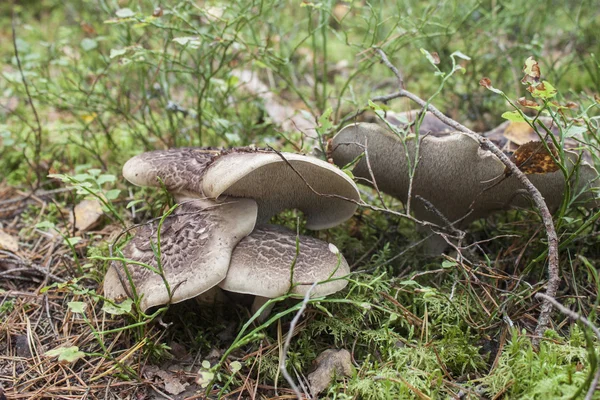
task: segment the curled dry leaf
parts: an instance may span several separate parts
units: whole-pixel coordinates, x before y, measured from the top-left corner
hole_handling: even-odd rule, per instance
[[[323,352],[317,357],[313,363],[317,367],[314,371],[308,375],[308,378],[312,395],[316,397],[321,392],[326,389],[335,377],[351,376],[354,370],[351,360],[351,354],[345,349],[338,350],[328,349]]]
[[[492,86],[491,80],[489,78],[485,77],[479,81],[479,83],[480,85],[488,89],[490,89]]]
[[[541,74],[538,62],[533,59],[533,57],[529,57],[526,61],[523,70],[525,74],[521,82],[524,84],[529,84],[534,85],[538,84],[540,80]]]
[[[71,223],[75,222],[75,228],[79,231],[86,231],[96,226],[100,221],[103,215],[102,205],[98,199],[85,199],[76,205],[70,217]]]
[[[2,230],[0,230],[0,249],[8,250],[9,251],[14,252],[18,251],[19,247],[18,239],[6,233]]]
[[[553,160],[558,158],[558,153],[556,148],[553,143],[547,143],[548,149],[546,147],[542,141],[531,141],[520,146],[511,157],[511,159],[520,170],[527,174],[542,174],[558,171],[560,166]],[[509,176],[510,172],[507,167],[505,170],[505,174]],[[552,155],[549,153],[548,148],[552,153]]]

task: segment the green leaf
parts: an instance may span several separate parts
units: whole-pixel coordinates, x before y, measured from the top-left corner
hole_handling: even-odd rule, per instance
[[[193,49],[196,49],[200,47],[201,43],[198,37],[190,36],[186,37],[181,37],[173,38],[172,41],[177,43],[183,46],[188,46]]]
[[[53,229],[55,228],[55,224],[49,221],[41,221],[35,225],[36,228],[41,229]]]
[[[127,299],[119,304],[113,304],[105,301],[103,305],[102,310],[107,313],[113,315],[122,315],[131,312],[132,308],[133,301],[131,299]]]
[[[451,54],[451,57],[455,56],[468,61],[472,59],[471,58],[463,53],[459,51],[456,51]]]
[[[106,192],[105,193],[105,197],[109,200],[114,200],[118,198],[120,194],[121,190],[119,189],[113,189]]]
[[[84,314],[85,313],[85,309],[87,306],[87,304],[83,302],[73,301],[67,303],[67,305],[70,310],[74,313]]]
[[[86,50],[86,52],[94,49],[98,47],[98,44],[96,40],[94,39],[89,38],[85,38],[81,41],[80,45],[85,52]]]
[[[135,16],[135,14],[131,9],[127,8],[121,8],[123,9],[119,9],[116,13],[116,16],[119,18],[129,18]]]
[[[564,133],[564,137],[568,138],[571,137],[578,136],[587,132],[587,127],[583,126],[571,125]]]
[[[71,363],[76,361],[86,356],[85,353],[81,352],[77,346],[73,346],[69,347],[59,347],[55,349],[49,351],[44,354],[49,357],[54,357],[58,356],[58,361],[62,363]]]
[[[330,117],[331,117],[332,111],[333,111],[331,107],[330,107],[325,110],[323,114],[319,117],[318,122],[320,126],[319,128],[321,133],[325,132],[330,129],[333,125],[333,124]]]
[[[67,245],[73,246],[80,242],[83,239],[80,237],[77,236],[73,237],[65,238],[64,241]]]
[[[96,181],[98,185],[102,185],[105,183],[110,182],[114,182],[116,181],[116,177],[114,175],[106,174],[102,174],[104,175],[100,175],[96,180]]]
[[[532,95],[535,98],[541,98],[546,100],[552,98],[556,96],[557,92],[556,88],[546,81],[544,81],[540,84],[535,86],[530,86]]]
[[[521,114],[517,111],[507,111],[501,115],[502,117],[503,118],[513,122],[524,122],[526,121]]]
[[[234,374],[241,370],[242,366],[242,364],[238,361],[234,361],[230,363],[230,368],[232,372]]]
[[[109,58],[112,59],[123,55],[127,53],[128,50],[126,49],[111,49],[110,52]]]
[[[135,200],[133,200],[129,202],[126,206],[127,209],[131,208],[137,204],[142,202],[145,200],[139,199]]]
[[[457,265],[458,265],[456,261],[446,260],[445,259],[442,263],[442,268],[451,268]]]

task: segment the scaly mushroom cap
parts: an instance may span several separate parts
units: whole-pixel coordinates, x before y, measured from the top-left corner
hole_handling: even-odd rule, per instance
[[[354,202],[360,199],[358,190],[354,182],[337,168],[325,162],[312,157],[301,155],[262,150],[235,149],[230,152],[191,148],[149,152],[135,157],[126,163],[123,169],[124,177],[135,184],[145,186],[160,186],[157,176],[170,191],[174,192],[177,198],[193,196],[217,199],[222,196],[253,198],[258,204],[258,223],[266,222],[274,215],[284,210],[296,208],[304,212],[307,218],[307,229],[325,229],[339,224],[352,216],[357,206]]]
[[[172,296],[170,297],[162,276],[143,266],[128,263],[127,267],[138,295],[143,296],[140,305],[144,311],[154,306],[180,302],[199,295],[215,286],[226,277],[232,252],[238,242],[251,232],[255,224],[257,212],[257,205],[252,199],[228,199],[220,203],[207,200],[190,200],[180,205],[163,223],[160,237],[161,263],[164,275],[169,284]],[[155,254],[157,239],[158,221],[140,228],[135,237],[123,248],[123,254],[126,259],[147,264],[158,272],[158,266]],[[124,299],[132,289],[122,262],[114,261],[107,273],[104,282],[104,291],[107,298],[117,301]]]
[[[130,182],[138,186],[145,186],[160,187],[163,183],[168,191],[175,193],[202,193],[200,179],[208,165],[217,157],[221,155],[222,151],[208,148],[177,148],[173,149],[152,151],[140,154],[127,161],[122,168],[123,176]]]
[[[458,226],[487,215],[493,211],[515,206],[524,207],[531,203],[524,194],[522,186],[514,176],[510,176],[491,189],[486,190],[502,177],[505,168],[501,161],[490,152],[481,150],[477,141],[465,135],[456,133],[440,137],[429,136],[421,137],[418,164],[413,182],[412,195],[412,208],[418,218],[439,223],[443,222],[431,211],[427,210],[424,203],[413,196],[418,195],[427,200],[449,220],[453,222],[464,217],[473,210]],[[338,166],[347,165],[364,152],[363,147],[367,142],[369,159],[376,182],[380,190],[406,202],[409,188],[409,172],[406,151],[414,161],[415,145],[414,136],[409,136],[406,141],[406,150],[398,137],[376,124],[362,123],[346,126],[333,138],[330,155]],[[562,200],[565,182],[561,171],[527,176],[540,191],[551,210],[558,208]],[[598,172],[587,163],[582,163],[579,170],[577,193],[590,185],[598,187]],[[369,182],[371,177],[364,159],[358,162],[353,171],[354,175]],[[572,171],[578,155],[568,152],[568,168]],[[587,191],[579,200],[586,202],[594,197]]]
[[[290,230],[274,225],[265,225],[255,229],[252,234],[243,239],[234,250],[227,276],[219,285],[223,289],[234,292],[269,298],[276,298],[289,292],[301,295],[305,295],[313,283],[343,277],[349,273],[349,267],[345,259],[333,245],[311,237],[303,236],[298,236]],[[315,296],[322,296],[334,293],[343,289],[347,284],[347,280],[340,279],[316,285],[310,295]],[[296,258],[296,244],[298,238],[299,250]],[[293,264],[293,278],[291,283],[291,270]],[[292,287],[292,284],[300,284]]]

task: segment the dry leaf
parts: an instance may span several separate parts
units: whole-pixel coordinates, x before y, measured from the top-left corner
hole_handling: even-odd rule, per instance
[[[75,228],[80,231],[86,231],[97,225],[100,221],[103,214],[102,205],[98,199],[86,199],[77,204],[74,209],[74,216],[71,214],[71,224],[75,219]]]
[[[557,171],[559,167],[544,145],[544,143],[539,141],[533,141],[524,144],[518,148],[512,156],[511,159],[520,170],[527,174],[538,174],[549,173]],[[555,147],[552,143],[547,143],[548,147],[554,156],[554,158],[558,158],[558,153]],[[505,173],[509,171],[507,167]]]
[[[160,370],[156,372],[156,376],[157,376],[163,380],[164,388],[167,393],[175,395],[179,394],[185,391],[186,387],[189,385],[187,382],[181,383],[179,379],[173,374],[167,371]]]
[[[492,86],[490,78],[484,77],[479,82],[480,85],[488,89],[490,89]]]
[[[4,231],[0,230],[0,248],[6,250],[13,252],[17,252],[19,248],[19,246],[18,239],[4,232]]]
[[[328,349],[321,353],[312,364],[316,364],[316,369],[307,376],[310,384],[311,392],[315,397],[328,387],[334,377],[338,376],[351,376],[354,369],[351,360],[351,354],[345,349],[338,350]]]

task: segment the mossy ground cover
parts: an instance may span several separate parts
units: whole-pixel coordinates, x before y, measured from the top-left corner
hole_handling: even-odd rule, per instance
[[[521,83],[523,62],[532,55],[539,62],[544,78],[558,89],[557,101],[577,103],[564,116],[578,119],[585,128],[581,141],[598,167],[600,151],[598,108],[600,85],[599,43],[600,13],[594,1],[533,3],[456,1],[346,2],[242,1],[238,2],[93,0],[73,2],[33,0],[0,5],[0,173],[0,218],[2,233],[0,248],[0,392],[10,399],[51,398],[294,398],[278,367],[287,335],[293,335],[286,357],[287,369],[302,389],[315,358],[325,349],[344,348],[351,352],[355,372],[332,383],[320,396],[338,399],[468,398],[473,399],[523,398],[530,399],[583,398],[597,367],[597,340],[590,331],[557,312],[538,350],[530,344],[540,308],[534,294],[543,290],[547,278],[544,229],[534,209],[504,212],[470,225],[463,254],[429,255],[414,221],[363,207],[347,223],[325,232],[305,232],[335,243],[353,268],[347,288],[339,294],[309,302],[304,316],[291,332],[290,323],[301,305],[296,299],[280,298],[271,317],[262,324],[252,322],[244,304],[201,308],[194,302],[179,303],[149,316],[138,313],[132,304],[117,306],[104,301],[101,282],[109,263],[104,259],[127,240],[126,228],[164,214],[173,202],[163,191],[132,187],[120,176],[120,168],[129,157],[148,150],[184,146],[271,146],[279,150],[311,152],[319,143],[280,123],[262,94],[253,92],[240,83],[240,71],[252,71],[276,102],[316,122],[321,145],[354,113],[367,108],[368,99],[396,91],[396,78],[375,53],[379,47],[402,72],[406,87],[456,120],[482,133],[496,126],[511,108],[501,97],[478,84],[486,76],[512,100],[528,94]],[[596,323],[600,245],[598,209],[562,208],[554,219],[561,242],[559,302]],[[68,215],[85,199],[99,200],[104,215],[93,229],[79,233]],[[415,108],[404,98],[385,105],[396,112]],[[276,218],[293,228],[298,216],[291,211]],[[454,57],[461,69],[450,76],[453,54],[458,51],[469,58]],[[365,201],[377,203],[376,192],[362,188]],[[383,196],[389,208],[402,211],[399,201]],[[428,61],[434,51],[441,60],[436,66]]]

